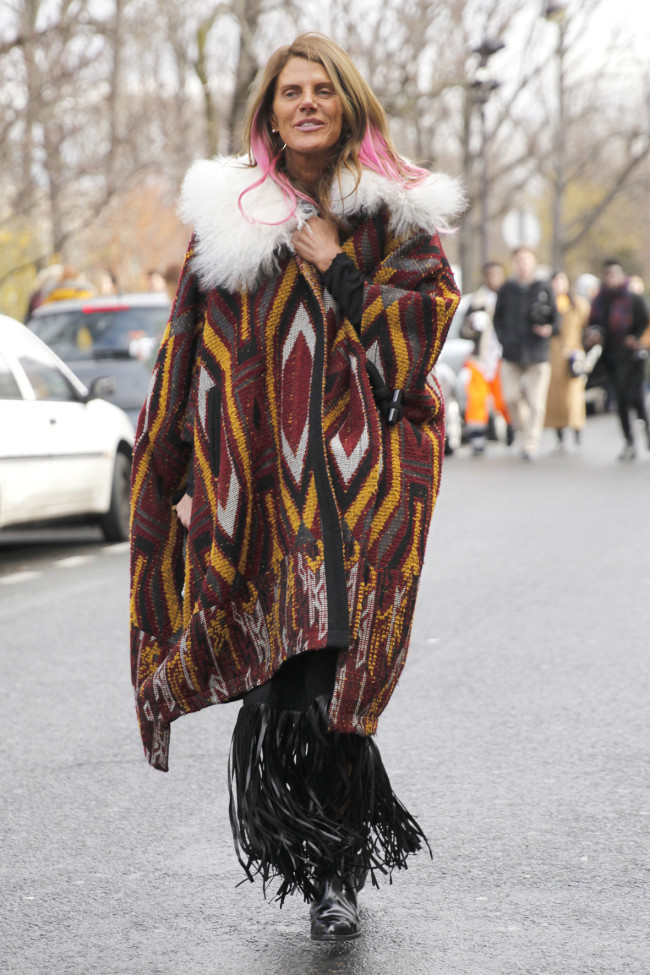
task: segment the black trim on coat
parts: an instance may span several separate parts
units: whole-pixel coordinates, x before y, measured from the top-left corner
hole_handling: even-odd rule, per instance
[[[346,649],[350,642],[350,626],[341,523],[328,471],[322,421],[325,356],[325,327],[317,328],[314,358],[314,381],[312,385],[309,408],[310,418],[310,459],[312,464],[321,520],[323,541],[328,614],[328,630],[326,647]]]

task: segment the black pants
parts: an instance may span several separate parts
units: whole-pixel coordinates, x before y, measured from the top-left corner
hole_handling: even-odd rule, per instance
[[[360,878],[369,873],[374,884],[379,875],[405,868],[407,857],[429,843],[418,824],[394,794],[373,738],[329,731],[329,708],[334,688],[338,649],[303,652],[287,661],[270,681],[245,693],[234,731],[229,764],[230,818],[237,856],[249,879],[259,876],[265,889],[276,878],[279,884],[276,895],[281,904],[287,895],[297,890],[308,900],[319,899],[324,881],[333,876]]]
[[[645,361],[634,357],[630,353],[623,352],[618,356],[605,364],[614,386],[617,399],[619,418],[624,437],[629,444],[634,442],[630,419],[630,409],[634,409],[641,420],[645,423],[646,429],[650,426],[645,403],[644,390]]]
[[[286,661],[270,681],[247,692],[242,699],[244,707],[266,704],[277,709],[304,712],[315,699],[322,696],[331,699],[334,688],[338,653],[338,649],[324,649],[300,654]]]

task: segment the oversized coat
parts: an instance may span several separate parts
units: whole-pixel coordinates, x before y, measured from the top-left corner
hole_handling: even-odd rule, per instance
[[[583,352],[583,334],[589,318],[590,307],[588,300],[577,294],[572,301],[566,296],[561,296],[557,300],[558,311],[561,315],[559,333],[551,338],[550,345],[551,376],[548,393],[545,420],[545,427],[557,429],[568,427],[575,430],[581,430],[586,423],[585,384],[583,378],[572,376],[569,365],[569,358],[572,352]]]
[[[270,678],[287,658],[310,649],[340,648],[329,717],[331,730],[371,735],[403,669],[430,519],[439,485],[444,446],[443,400],[432,372],[458,302],[458,293],[436,231],[458,215],[462,201],[456,181],[435,175],[410,191],[365,169],[358,190],[347,176],[332,186],[332,208],[344,224],[340,245],[365,275],[362,321],[357,332],[327,291],[316,268],[293,253],[290,235],[310,214],[301,208],[286,224],[287,204],[278,185],[268,180],[237,202],[259,173],[233,158],[194,163],[183,184],[180,213],[194,228],[173,308],[138,425],[132,469],[131,604],[132,677],[145,756],[154,767],[167,770],[171,722],[180,715],[233,699]],[[373,361],[389,390],[403,390],[403,419],[389,426],[378,409],[365,363]],[[187,539],[172,507],[187,482],[191,465],[194,484],[192,519]]]

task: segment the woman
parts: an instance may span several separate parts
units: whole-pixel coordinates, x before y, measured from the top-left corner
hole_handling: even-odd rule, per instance
[[[583,334],[588,321],[590,309],[588,301],[580,295],[571,293],[567,276],[564,272],[557,272],[551,278],[560,320],[559,333],[551,339],[550,348],[551,374],[546,408],[545,427],[555,429],[557,439],[556,450],[561,451],[565,448],[564,433],[566,427],[572,430],[575,444],[579,446],[586,419],[585,394],[585,371],[587,366],[583,350]]]
[[[404,665],[429,521],[439,482],[444,440],[441,394],[429,378],[459,298],[436,233],[462,206],[455,182],[426,173],[401,160],[392,147],[383,111],[347,55],[328,38],[310,33],[272,55],[249,109],[245,137],[248,159],[217,159],[194,164],[185,180],[181,197],[183,218],[195,227],[171,316],[139,423],[133,463],[132,594],[132,661],[139,722],[147,758],[156,768],[167,770],[170,724],[180,715],[212,704],[244,698],[233,737],[230,763],[231,819],[238,856],[249,878],[279,879],[278,899],[299,890],[311,904],[312,937],[317,940],[351,939],[360,933],[356,895],[366,877],[406,866],[406,857],[427,842],[415,821],[393,794],[372,736]]]

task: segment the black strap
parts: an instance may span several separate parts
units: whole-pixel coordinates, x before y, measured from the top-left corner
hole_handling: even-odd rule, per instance
[[[402,402],[404,392],[400,389],[391,390],[385,383],[376,365],[368,359],[366,365],[376,404],[389,425],[394,425],[402,419],[403,413]]]

